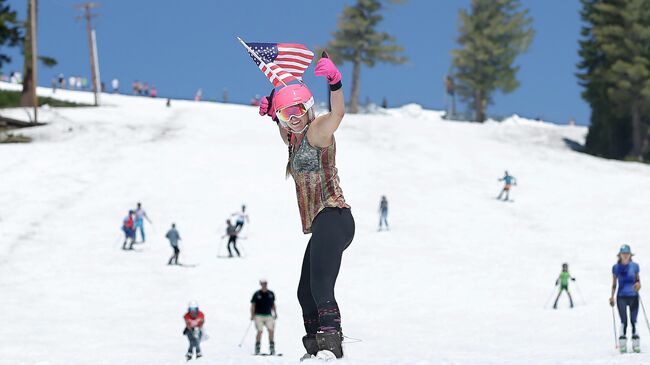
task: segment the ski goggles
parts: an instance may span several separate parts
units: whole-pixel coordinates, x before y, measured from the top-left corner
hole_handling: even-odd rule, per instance
[[[299,103],[301,104],[292,105],[276,111],[276,115],[280,121],[285,123],[289,122],[293,118],[300,118],[305,115],[309,111],[305,104]]]

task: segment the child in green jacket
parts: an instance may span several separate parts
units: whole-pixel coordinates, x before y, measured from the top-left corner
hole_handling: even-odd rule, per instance
[[[560,285],[560,289],[557,297],[554,304],[553,308],[557,310],[558,301],[563,291],[567,291],[566,292],[569,298],[570,303],[570,307],[573,308],[574,306],[573,302],[572,297],[569,291],[569,280],[575,281],[575,278],[571,276],[568,270],[568,264],[563,262],[562,267],[562,271],[557,279],[555,284],[556,286]]]

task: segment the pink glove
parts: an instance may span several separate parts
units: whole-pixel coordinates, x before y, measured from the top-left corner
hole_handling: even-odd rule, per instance
[[[269,102],[268,97],[263,97],[260,103],[259,110],[259,112],[260,116],[264,116],[268,115],[269,109]]]
[[[341,74],[334,63],[328,58],[322,57],[318,62],[315,68],[314,74],[317,76],[324,76],[327,78],[329,85],[334,85],[341,81]]]
[[[275,110],[273,109],[272,102],[275,90],[275,89],[271,92],[270,96],[267,96],[263,97],[260,103],[259,112],[260,116],[264,116],[268,115],[269,116],[274,120],[276,120]]]

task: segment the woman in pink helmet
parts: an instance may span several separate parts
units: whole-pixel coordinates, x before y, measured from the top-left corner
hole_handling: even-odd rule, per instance
[[[326,77],[330,86],[331,99],[331,112],[316,117],[313,109],[314,99],[308,88],[302,83],[285,86],[261,100],[260,115],[268,115],[277,123],[281,137],[288,146],[287,176],[291,175],[295,182],[303,232],[312,234],[305,252],[298,290],[298,298],[302,308],[305,329],[307,334],[302,339],[307,353],[304,358],[314,356],[342,358],[343,354],[342,345],[341,317],[334,293],[334,287],[341,263],[342,253],[350,244],[354,236],[355,224],[349,206],[346,202],[339,184],[339,178],[335,162],[336,148],[334,133],[338,128],[344,116],[345,108],[340,72],[331,60],[324,54],[315,67],[315,75]]]

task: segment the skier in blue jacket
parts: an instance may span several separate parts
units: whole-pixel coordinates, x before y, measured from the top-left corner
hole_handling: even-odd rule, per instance
[[[630,318],[630,322],[632,329],[633,350],[640,353],[640,340],[636,329],[636,325],[639,307],[639,292],[641,288],[640,277],[639,273],[640,269],[638,264],[632,261],[632,254],[630,246],[626,244],[621,246],[618,255],[618,262],[613,266],[612,271],[613,276],[611,296],[609,300],[611,307],[617,306],[621,322],[621,330],[619,340],[619,348],[621,352],[627,352],[627,337],[628,319],[627,310],[629,306]]]
[[[499,201],[504,193],[505,193],[505,198],[502,200],[507,201],[509,200],[509,192],[512,186],[516,186],[517,184],[516,178],[508,173],[508,171],[505,171],[504,175],[505,176],[497,181],[504,181],[504,186],[497,198]]]

